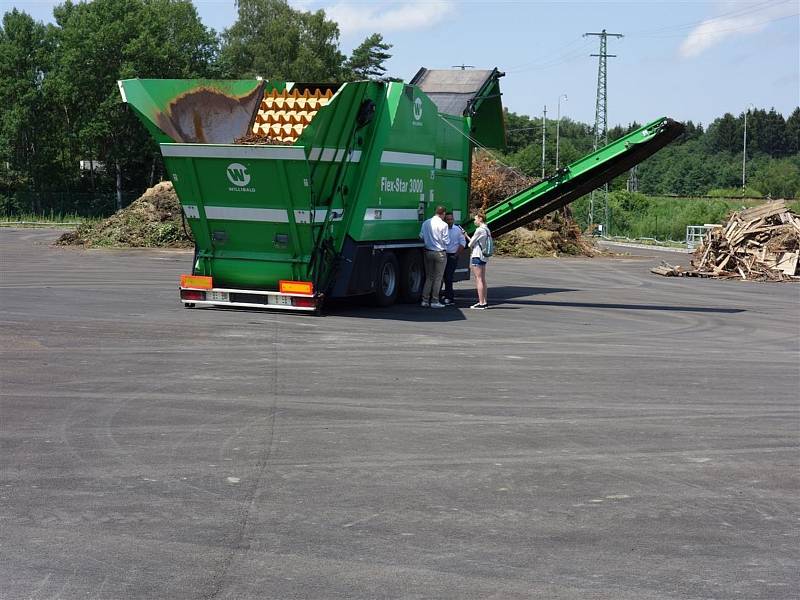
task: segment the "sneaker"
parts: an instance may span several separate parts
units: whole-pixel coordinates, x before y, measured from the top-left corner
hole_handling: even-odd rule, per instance
[[[431,306],[430,302],[426,300],[422,300],[420,306],[421,304],[421,307],[429,308]]]
[[[446,305],[439,302],[434,302],[430,304],[430,308],[442,308],[446,307]]]
[[[480,310],[484,310],[488,308],[488,304],[483,304],[477,303],[469,307],[472,309]]]

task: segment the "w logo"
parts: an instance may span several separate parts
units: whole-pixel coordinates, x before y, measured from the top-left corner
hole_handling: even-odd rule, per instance
[[[227,170],[227,176],[230,182],[234,185],[241,187],[247,186],[251,179],[250,175],[247,172],[247,168],[243,165],[239,163],[233,163],[228,165]]]

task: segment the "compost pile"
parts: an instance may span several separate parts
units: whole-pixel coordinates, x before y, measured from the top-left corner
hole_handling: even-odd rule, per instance
[[[573,219],[569,206],[537,220],[525,227],[518,228],[496,239],[496,254],[527,258],[532,257],[557,256],[562,254],[592,256],[600,252],[589,239],[583,237],[580,228]],[[486,209],[504,200],[509,196],[537,183],[539,179],[521,174],[499,163],[484,153],[478,153],[473,160],[470,197],[470,210]]]
[[[654,273],[666,276],[687,276],[760,281],[799,281],[798,260],[800,253],[800,217],[789,210],[782,199],[738,212],[734,212],[726,223],[709,231],[703,243],[695,252],[692,262],[692,268],[686,270],[665,263],[652,269]]]
[[[140,197],[127,207],[99,222],[81,224],[76,230],[64,234],[56,241],[56,245],[80,245],[86,247],[100,246],[113,247],[190,247],[194,244],[187,236],[183,227],[181,206],[171,182],[161,182],[143,193]]]

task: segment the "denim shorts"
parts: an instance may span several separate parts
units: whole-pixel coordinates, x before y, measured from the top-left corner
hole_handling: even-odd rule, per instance
[[[479,258],[475,257],[471,257],[471,265],[474,266],[479,266],[484,267],[487,263],[487,261],[484,261]]]

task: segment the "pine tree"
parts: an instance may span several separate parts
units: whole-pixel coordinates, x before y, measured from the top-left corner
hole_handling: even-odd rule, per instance
[[[384,63],[392,57],[387,51],[392,48],[392,44],[385,43],[381,34],[377,33],[373,33],[364,40],[353,52],[346,65],[353,79],[357,80],[372,79],[379,79],[385,76],[386,70]]]

